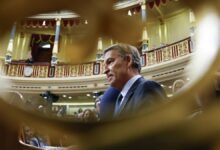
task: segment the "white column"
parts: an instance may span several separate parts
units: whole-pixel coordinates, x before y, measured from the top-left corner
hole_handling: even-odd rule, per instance
[[[149,46],[148,43],[148,36],[146,27],[144,27],[142,35],[142,52],[144,52],[148,51],[149,48],[147,47]],[[141,18],[143,23],[146,23],[147,16],[146,5],[146,0],[140,0],[141,10]]]
[[[11,63],[13,50],[13,46],[14,40],[16,29],[16,23],[14,23],[10,34],[10,39],[8,45],[6,54],[5,59],[5,63],[8,64],[6,63]]]
[[[149,50],[148,40],[148,36],[146,27],[144,27],[142,37],[142,52],[145,52]]]
[[[189,12],[189,21],[191,25],[190,30],[191,44],[191,48],[193,52],[195,48],[195,31],[196,29],[195,24],[196,20],[194,12],[191,10]]]
[[[102,59],[103,51],[102,52],[103,46],[102,38],[100,37],[99,36],[98,41],[97,51],[96,58],[97,62],[98,61]]]
[[[53,66],[57,64],[57,60],[58,46],[60,32],[61,18],[57,18],[56,21],[56,26],[55,37],[54,44],[53,48],[52,53],[51,65]]]
[[[113,45],[114,43],[113,39],[111,37],[110,41],[110,45]]]
[[[141,9],[141,17],[143,22],[146,22],[147,17],[146,6],[146,0],[142,0],[140,1]]]

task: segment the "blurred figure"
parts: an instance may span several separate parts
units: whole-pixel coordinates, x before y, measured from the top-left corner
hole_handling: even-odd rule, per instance
[[[83,109],[81,108],[79,108],[77,114],[77,120],[82,121],[83,119]]]
[[[86,123],[91,122],[96,122],[97,120],[97,118],[95,112],[90,109],[86,109],[83,111],[82,120],[82,121]]]
[[[24,142],[33,146],[40,147],[48,146],[48,141],[38,134],[33,129],[26,125],[23,127],[24,133],[24,140],[25,140]]]
[[[33,136],[33,131],[30,127],[25,125],[23,128],[24,136],[24,142],[28,144],[30,144],[30,140]]]
[[[104,95],[100,95],[96,98],[95,103],[95,112],[98,119],[99,121],[100,119],[100,103],[103,96]]]
[[[57,117],[63,117],[65,115],[65,111],[67,111],[64,109],[66,108],[61,106],[57,113]]]
[[[32,64],[34,61],[32,55],[32,50],[29,50],[28,53],[28,58],[25,62],[29,64]]]

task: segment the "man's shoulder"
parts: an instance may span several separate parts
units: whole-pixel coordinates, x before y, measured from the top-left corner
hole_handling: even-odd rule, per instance
[[[159,94],[160,92],[160,95],[164,95],[166,97],[165,94],[166,96],[166,93],[162,86],[157,82],[153,80],[144,80],[146,79],[142,80],[142,82],[138,85],[137,90],[138,91],[145,94],[154,93],[155,95],[155,93]]]
[[[145,86],[150,88],[151,87],[161,87],[161,85],[157,82],[153,80],[147,80],[143,78],[141,83],[140,86]]]
[[[129,91],[136,93],[135,96],[136,94],[139,95],[139,94],[142,95],[149,94],[149,92],[153,92],[154,93],[155,91],[159,92],[163,92],[164,94],[164,90],[159,83],[153,80],[147,80],[142,77],[138,79],[131,90]]]

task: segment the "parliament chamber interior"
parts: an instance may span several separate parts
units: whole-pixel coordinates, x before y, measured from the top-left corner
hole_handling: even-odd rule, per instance
[[[180,150],[184,149],[201,150],[216,150],[220,149],[219,139],[220,129],[218,125],[220,109],[219,99],[220,93],[220,62],[218,57],[220,25],[219,4],[217,0],[206,1],[174,0],[129,0],[63,1],[55,0],[51,1],[15,0],[0,2],[2,8],[0,12],[0,61],[0,110],[1,114],[0,123],[0,132],[3,140],[0,140],[0,149],[27,150],[39,150],[43,149],[54,150],[107,150],[130,149]],[[111,96],[106,94],[111,85],[108,81],[107,65],[105,50],[113,45],[117,45],[123,43],[133,45],[140,56],[141,76],[146,80],[155,81],[165,92],[165,100],[147,109],[120,119],[114,119],[116,103],[118,95],[111,99],[111,103],[103,101]],[[111,115],[111,119],[104,116]]]

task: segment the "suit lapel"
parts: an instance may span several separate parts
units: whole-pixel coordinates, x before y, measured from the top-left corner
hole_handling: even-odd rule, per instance
[[[120,107],[118,111],[118,115],[119,114],[122,112],[126,105],[133,95],[135,90],[140,83],[144,80],[142,76],[141,78],[137,79],[133,85],[131,87],[128,92],[125,96],[125,98],[124,98]]]

